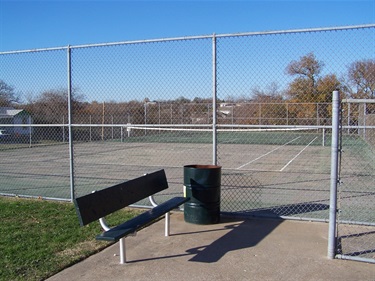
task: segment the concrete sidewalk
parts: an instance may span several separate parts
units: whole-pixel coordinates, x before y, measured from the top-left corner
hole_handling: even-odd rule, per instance
[[[328,224],[324,223],[292,221],[272,220],[222,218],[222,223],[213,225],[195,225],[184,222],[183,213],[172,213],[171,218],[171,237],[164,237],[164,219],[140,231],[136,237],[126,237],[127,255],[128,264],[119,265],[119,248],[118,243],[59,273],[47,280],[53,281],[80,280],[100,281],[109,280],[158,280],[162,281],[189,280],[229,280],[233,281],[244,280],[289,280],[306,280],[375,281],[375,265],[359,262],[327,259],[327,244]]]

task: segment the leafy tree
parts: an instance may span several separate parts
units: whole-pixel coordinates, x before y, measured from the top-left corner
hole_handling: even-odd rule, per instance
[[[324,62],[318,61],[313,53],[310,53],[302,57],[301,57],[299,61],[292,61],[286,69],[287,73],[293,76],[298,76],[289,85],[287,93],[293,102],[330,102],[331,100],[332,91],[340,89],[343,94],[344,89],[342,84],[334,74],[330,74],[322,77],[320,75],[324,66]]]
[[[340,90],[340,93],[344,94],[344,90],[343,85],[336,76],[335,74],[331,74],[323,77],[318,80],[316,88],[316,94],[315,101],[318,102],[322,103],[327,102],[331,102],[332,96],[332,92],[336,90]]]
[[[184,97],[185,96],[182,96],[178,97],[175,101],[178,103],[190,103],[190,100],[189,99]]]
[[[293,61],[288,65],[287,70],[288,74],[293,75],[299,75],[300,77],[307,78],[311,84],[313,86],[314,86],[317,79],[316,77],[320,74],[321,71],[324,66],[323,62],[318,61],[313,53],[310,53],[306,55],[302,57],[301,57],[299,61]]]
[[[213,101],[212,100],[211,98],[207,98],[195,97],[192,102],[197,103],[202,103],[209,104]]]
[[[287,93],[293,103],[312,103],[303,105],[289,107],[289,116],[309,122],[308,120],[313,120],[318,115],[320,119],[320,124],[327,122],[326,118],[330,113],[330,109],[328,105],[323,103],[330,103],[332,99],[332,92],[335,90],[339,90],[344,96],[345,90],[343,83],[337,78],[335,74],[331,74],[324,76],[320,76],[324,66],[324,62],[318,61],[313,52],[302,57],[297,61],[292,61],[286,69],[287,73],[293,76],[297,76],[289,85]],[[320,103],[318,105],[314,103]]]
[[[13,103],[21,101],[20,100],[20,98],[15,94],[14,89],[13,87],[7,84],[2,80],[0,78],[0,106],[5,107],[13,105],[11,104]]]
[[[369,59],[367,60],[357,61],[353,63],[349,66],[348,72],[348,76],[350,84],[356,88],[356,91],[351,93],[352,98],[366,98],[371,99],[375,98],[375,59]]]

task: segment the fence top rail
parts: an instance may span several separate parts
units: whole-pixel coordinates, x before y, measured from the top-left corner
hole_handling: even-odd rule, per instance
[[[342,26],[335,27],[315,28],[302,29],[282,30],[271,31],[255,32],[236,33],[234,34],[217,34],[216,37],[218,38],[223,37],[244,36],[264,35],[277,34],[303,33],[316,32],[331,31],[350,30],[355,29],[374,28],[375,24],[364,24],[364,25]]]
[[[72,127],[100,127],[112,128],[110,127],[141,129],[161,130],[165,129],[184,130],[194,130],[205,129],[212,130],[212,124],[129,124],[131,123],[123,124],[93,123],[89,124],[87,123],[85,124],[71,124]],[[215,128],[234,129],[277,129],[297,129],[301,130],[308,129],[329,129],[333,127],[330,125],[257,125],[235,124],[217,124]],[[34,127],[68,127],[71,125],[67,123],[61,124],[60,122],[55,124],[0,124],[1,127],[11,128],[20,127],[25,127],[29,128]],[[347,126],[344,128],[371,128],[375,127],[375,126]]]
[[[92,44],[78,45],[72,46],[70,45],[62,47],[41,48],[37,49],[21,50],[12,51],[0,52],[0,55],[18,54],[21,53],[36,52],[73,49],[93,47],[100,47],[118,45],[136,44],[149,43],[164,42],[171,41],[192,40],[201,39],[210,39],[228,37],[254,36],[261,35],[283,34],[300,33],[320,32],[327,31],[333,31],[348,30],[370,28],[375,28],[375,24],[362,24],[364,25],[342,26],[335,27],[315,28],[302,29],[282,30],[266,31],[254,32],[250,32],[227,34],[216,34],[196,36],[176,37],[167,38],[151,39],[142,40],[126,41],[103,43]]]
[[[44,48],[30,49],[26,50],[22,50],[10,51],[0,52],[0,55],[10,55],[15,54],[30,53],[37,52],[54,51],[58,51],[65,50],[69,48],[69,46],[64,46],[66,47],[58,47]]]
[[[343,98],[342,103],[375,103],[375,99],[344,99]]]

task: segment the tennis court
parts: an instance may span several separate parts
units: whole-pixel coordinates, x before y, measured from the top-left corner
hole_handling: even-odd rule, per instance
[[[233,130],[218,131],[218,164],[222,166],[222,210],[233,212],[255,212],[259,215],[270,215],[308,217],[320,219],[328,219],[330,171],[330,146],[323,146],[323,134],[321,130],[314,130],[283,130],[277,131],[273,130],[239,131]],[[151,130],[139,129],[137,133],[121,140],[101,142],[83,142],[74,144],[74,171],[75,195],[79,196],[124,180],[132,178],[154,170],[162,168],[166,170],[170,185],[169,193],[161,195],[157,200],[163,200],[163,196],[171,196],[182,193],[183,166],[190,164],[212,164],[212,132],[195,130],[168,130],[160,128]],[[4,150],[0,152],[2,160],[1,169],[1,193],[70,199],[69,154],[69,144],[59,144]],[[143,205],[149,205],[148,201],[139,203]]]
[[[283,206],[279,215],[293,214],[286,206],[298,204],[295,216],[306,215],[327,219],[329,198],[331,149],[329,145],[330,135],[318,129],[282,130],[269,129],[265,130],[226,130],[218,130],[217,140],[218,144],[218,164],[223,167],[222,180],[222,208],[228,211],[245,212],[256,209],[264,209]],[[132,134],[125,138],[108,141],[74,143],[74,174],[75,192],[78,196],[123,180],[129,179],[160,168],[166,169],[171,188],[170,193],[182,193],[183,166],[190,164],[212,164],[213,147],[212,142],[212,132],[204,130],[156,128],[148,129],[132,129]],[[6,149],[0,151],[1,160],[1,194],[15,194],[56,198],[70,198],[69,156],[69,144],[59,144],[57,145],[44,145],[28,148]],[[364,157],[348,152],[352,162],[364,161],[363,165],[369,165]],[[360,196],[363,192],[358,188],[352,187],[347,196]]]

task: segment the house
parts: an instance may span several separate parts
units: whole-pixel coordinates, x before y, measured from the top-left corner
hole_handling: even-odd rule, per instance
[[[218,112],[224,116],[222,117],[226,117],[232,115],[233,115],[234,107],[238,106],[237,104],[233,103],[220,103],[219,107]]]
[[[22,109],[17,109],[10,107],[0,107],[0,129],[5,130],[8,134],[16,136],[29,135],[33,129],[28,124],[32,124],[32,119],[29,113]],[[15,126],[2,126],[2,124],[11,125]]]

